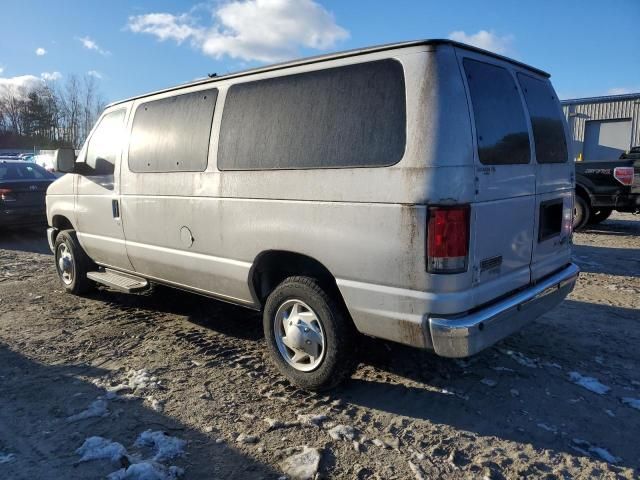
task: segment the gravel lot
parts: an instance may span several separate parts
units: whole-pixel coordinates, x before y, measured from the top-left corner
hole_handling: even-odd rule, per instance
[[[268,362],[256,313],[164,287],[142,295],[126,295],[102,289],[82,299],[61,292],[42,232],[0,232],[0,478],[25,479],[135,478],[144,468],[170,479],[183,472],[183,478],[277,478],[306,470],[318,478],[606,478],[639,478],[640,459],[640,220],[630,215],[616,214],[606,223],[574,236],[574,256],[583,271],[575,292],[562,305],[516,335],[466,362],[441,359],[428,353],[370,339],[362,339],[361,365],[349,383],[327,395],[311,394],[297,389],[281,379]],[[81,461],[82,455],[108,458]]]

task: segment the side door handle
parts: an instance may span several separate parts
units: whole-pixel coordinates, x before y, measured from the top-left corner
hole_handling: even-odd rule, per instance
[[[112,213],[114,218],[119,219],[120,217],[120,211],[119,204],[119,200],[115,199],[113,199],[112,202]]]

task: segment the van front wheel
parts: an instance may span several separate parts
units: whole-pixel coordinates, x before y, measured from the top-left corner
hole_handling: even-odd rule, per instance
[[[55,242],[55,259],[56,269],[61,283],[65,291],[77,295],[87,292],[93,285],[91,281],[87,278],[87,273],[92,263],[90,259],[81,247],[73,230],[63,230],[57,236]]]
[[[329,389],[335,386],[351,374],[355,365],[352,350],[354,335],[354,329],[343,307],[330,296],[314,278],[297,276],[287,278],[270,294],[265,305],[263,317],[263,325],[268,348],[276,366],[282,374],[295,384],[305,389],[316,391]]]

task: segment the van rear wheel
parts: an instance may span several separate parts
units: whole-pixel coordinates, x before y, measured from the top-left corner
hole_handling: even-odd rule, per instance
[[[344,308],[329,295],[314,278],[296,276],[288,278],[275,288],[266,301],[263,316],[263,324],[265,336],[272,359],[279,371],[293,383],[307,390],[316,391],[330,389],[352,374],[355,364],[352,349],[355,334],[353,326]]]

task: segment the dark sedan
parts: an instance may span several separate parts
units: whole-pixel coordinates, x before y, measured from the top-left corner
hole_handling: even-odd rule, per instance
[[[19,226],[33,226],[46,224],[46,215],[45,198],[47,188],[57,177],[38,165],[17,160],[0,160],[0,228]]]

